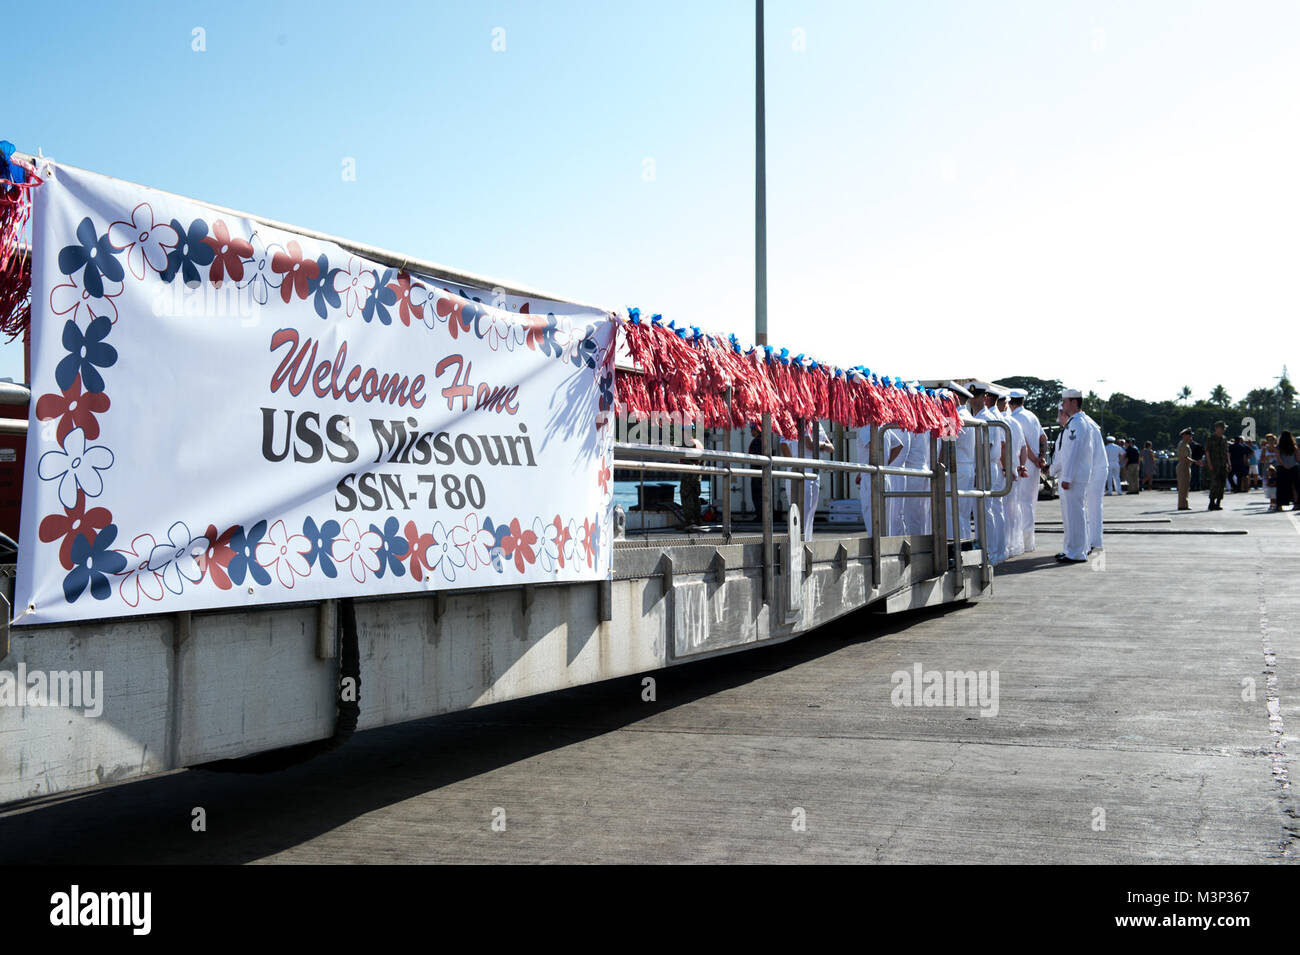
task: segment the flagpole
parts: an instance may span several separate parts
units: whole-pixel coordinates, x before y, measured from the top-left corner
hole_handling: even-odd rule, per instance
[[[756,0],[756,130],[755,231],[755,343],[760,346],[767,345],[766,218],[765,159],[765,89],[764,66],[764,0]]]

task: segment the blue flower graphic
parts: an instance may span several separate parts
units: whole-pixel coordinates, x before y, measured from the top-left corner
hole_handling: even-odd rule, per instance
[[[396,305],[397,300],[396,292],[389,288],[389,283],[393,281],[396,271],[393,267],[385,271],[369,294],[362,308],[362,317],[367,323],[377,316],[383,325],[390,325],[393,320],[387,308]]]
[[[382,530],[374,524],[370,524],[370,530],[382,538],[383,542],[377,554],[381,563],[375,577],[383,577],[386,569],[390,569],[393,576],[402,576],[406,573],[401,559],[409,551],[409,544],[399,529],[399,520],[395,517],[389,517]]]
[[[335,520],[328,520],[318,527],[314,519],[308,516],[303,523],[303,534],[311,544],[311,550],[306,556],[308,567],[314,566],[318,560],[323,573],[330,578],[336,578],[337,572],[330,553],[333,542],[341,533],[340,524]]]
[[[489,557],[494,568],[500,573],[504,573],[503,542],[510,533],[510,528],[508,522],[496,526],[490,518],[484,518],[482,526],[484,531],[492,535],[493,543],[489,549]]]
[[[594,337],[595,331],[595,325],[588,325],[583,337],[576,345],[571,361],[575,366],[581,368],[584,364],[590,368],[595,368],[596,344]]]
[[[215,256],[213,248],[203,241],[208,235],[207,223],[201,218],[193,221],[188,230],[184,229],[179,221],[173,218],[171,226],[180,238],[178,245],[167,254],[167,268],[161,274],[162,281],[172,282],[178,272],[182,275],[183,282],[188,286],[198,285],[201,281],[200,267],[210,266]]]
[[[608,374],[601,377],[599,381],[599,409],[602,411],[607,411],[611,409],[614,401],[613,390],[613,374]]]
[[[94,297],[102,297],[104,293],[102,277],[106,277],[116,283],[124,280],[124,269],[114,256],[122,250],[111,243],[107,234],[98,237],[91,219],[86,216],[77,228],[77,237],[80,244],[66,246],[60,251],[58,259],[59,270],[64,274],[71,275],[80,269],[84,269],[82,283],[87,292]]]
[[[328,318],[327,307],[337,309],[341,307],[341,301],[339,293],[334,289],[334,275],[339,269],[331,269],[326,255],[322,253],[317,260],[318,270],[318,278],[309,281],[309,294],[313,299],[313,304],[316,312],[321,319]]]
[[[260,585],[267,586],[272,581],[269,572],[256,560],[255,553],[267,530],[267,522],[263,519],[246,532],[242,526],[237,528],[231,538],[230,545],[235,554],[231,559],[226,570],[227,575],[237,585],[242,585],[247,573]]]
[[[71,558],[74,566],[62,582],[66,601],[73,602],[79,598],[88,585],[93,599],[106,600],[111,595],[111,586],[107,575],[117,574],[126,568],[127,560],[125,556],[110,549],[117,534],[116,524],[109,523],[96,536],[92,544],[84,534],[77,534],[71,549]]]
[[[73,319],[66,322],[62,333],[62,345],[70,353],[58,362],[55,370],[56,382],[60,389],[68,390],[79,374],[85,391],[101,393],[105,390],[105,383],[96,366],[106,368],[116,363],[118,355],[116,349],[103,341],[112,329],[112,320],[106,316],[94,318],[83,335]]]

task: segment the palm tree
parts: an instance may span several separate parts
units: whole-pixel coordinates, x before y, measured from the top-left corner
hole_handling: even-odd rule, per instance
[[[1231,399],[1225,388],[1221,384],[1217,384],[1211,392],[1210,397],[1211,403],[1221,408],[1227,408],[1231,403]]]
[[[1191,400],[1192,393],[1190,386],[1184,385],[1180,390],[1177,396],[1177,401],[1184,402]]]

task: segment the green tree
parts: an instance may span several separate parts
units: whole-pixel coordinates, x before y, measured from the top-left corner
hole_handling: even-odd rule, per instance
[[[1210,402],[1215,406],[1224,409],[1228,408],[1231,404],[1231,400],[1230,396],[1222,384],[1218,384],[1212,390],[1210,396]]]
[[[1192,394],[1190,386],[1184,384],[1177,395],[1177,401],[1182,402],[1190,401]]]

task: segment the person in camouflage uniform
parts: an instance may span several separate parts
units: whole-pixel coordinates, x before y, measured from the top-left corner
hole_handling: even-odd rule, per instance
[[[1225,436],[1226,424],[1223,420],[1214,424],[1214,433],[1207,439],[1205,461],[1205,466],[1209,472],[1210,484],[1209,493],[1210,497],[1208,510],[1222,510],[1221,503],[1224,493],[1229,464],[1229,455],[1227,441]]]

